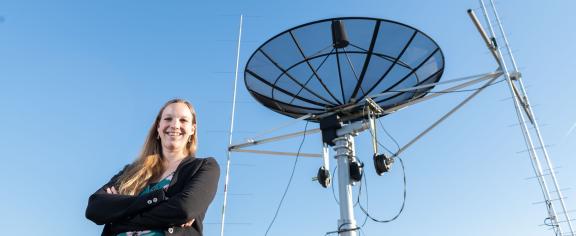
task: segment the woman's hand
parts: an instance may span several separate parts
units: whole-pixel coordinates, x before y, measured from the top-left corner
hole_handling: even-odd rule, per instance
[[[109,188],[106,188],[106,192],[109,194],[118,194],[118,193],[114,186],[113,186]]]
[[[194,219],[190,220],[190,221],[186,223],[181,225],[181,227],[188,227],[192,226],[193,222],[194,224],[195,219]]]

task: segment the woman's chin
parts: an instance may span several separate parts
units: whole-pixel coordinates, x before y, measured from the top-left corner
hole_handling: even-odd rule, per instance
[[[170,143],[166,143],[163,145],[164,149],[165,149],[169,151],[174,151],[183,150],[185,146],[186,145],[179,142],[168,142]]]

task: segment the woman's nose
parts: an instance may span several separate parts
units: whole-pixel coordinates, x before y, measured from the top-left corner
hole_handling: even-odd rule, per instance
[[[176,120],[172,120],[170,123],[170,126],[174,128],[178,128],[180,127],[180,123]]]

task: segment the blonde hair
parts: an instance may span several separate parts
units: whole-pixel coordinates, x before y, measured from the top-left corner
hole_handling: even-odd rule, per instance
[[[196,126],[196,113],[194,108],[191,103],[183,99],[172,99],[164,104],[164,105],[160,110],[155,120],[148,133],[141,151],[138,158],[129,166],[119,178],[120,186],[118,190],[120,194],[131,195],[138,195],[147,184],[160,176],[164,170],[163,162],[162,147],[161,141],[158,138],[159,135],[157,130],[163,112],[168,105],[176,103],[182,103],[188,106],[192,114],[192,124]],[[191,140],[185,145],[189,155],[195,155],[197,148],[197,130],[192,135]]]

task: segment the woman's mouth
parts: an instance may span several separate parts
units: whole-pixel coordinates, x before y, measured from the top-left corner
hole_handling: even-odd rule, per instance
[[[182,133],[180,132],[165,132],[166,135],[170,137],[177,137],[182,135]]]

